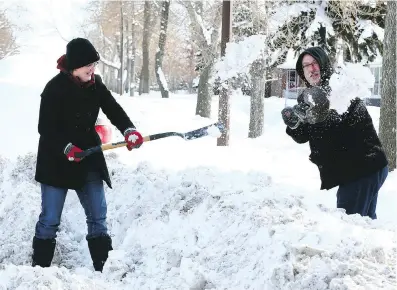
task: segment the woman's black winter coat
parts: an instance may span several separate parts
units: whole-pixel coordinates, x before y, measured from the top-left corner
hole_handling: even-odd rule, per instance
[[[330,189],[336,186],[351,182],[374,173],[387,165],[387,160],[376,132],[371,118],[362,100],[357,98],[351,102],[347,112],[341,115],[334,110],[330,110],[330,113],[326,121],[315,125],[307,124],[300,125],[296,130],[287,127],[286,132],[298,143],[304,143],[309,141],[311,152],[309,159],[318,166],[322,183],[320,189]]]
[[[72,189],[79,189],[83,187],[86,179],[87,172],[91,170],[99,171],[103,180],[111,187],[111,181],[103,153],[96,153],[85,158],[79,163],[69,161],[64,153],[65,148],[69,142],[83,150],[102,144],[95,130],[95,124],[100,109],[120,132],[124,132],[127,128],[134,127],[132,122],[104,84],[99,76],[95,74],[95,83],[88,87],[78,86],[65,72],[61,72],[48,82],[41,95],[41,100],[38,127],[38,131],[40,135],[37,158],[37,162],[35,178],[38,182],[57,187]]]

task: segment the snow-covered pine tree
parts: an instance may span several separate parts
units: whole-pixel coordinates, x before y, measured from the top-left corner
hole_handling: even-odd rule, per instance
[[[233,20],[232,27],[233,37],[234,41],[239,41],[243,39],[252,35],[264,34],[266,25],[265,4],[263,1],[253,0],[244,0],[242,1],[237,1],[233,3]]]
[[[278,29],[274,33],[270,46],[274,50],[286,50],[291,49],[297,54],[306,47],[311,46],[320,46],[326,50],[330,55],[331,59],[335,59],[339,49],[343,49],[344,53],[344,60],[354,62],[361,62],[372,61],[379,54],[383,53],[382,44],[384,24],[384,19],[386,12],[386,4],[381,1],[363,1],[359,0],[345,1],[329,1],[324,0],[320,1],[283,1],[277,12],[272,15],[274,19],[285,19],[284,23],[280,21]]]

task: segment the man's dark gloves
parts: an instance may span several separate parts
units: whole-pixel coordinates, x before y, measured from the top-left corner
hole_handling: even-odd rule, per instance
[[[292,129],[296,129],[299,125],[304,123],[315,124],[325,121],[327,117],[329,112],[330,104],[328,97],[328,93],[320,87],[311,87],[306,89],[298,96],[297,100],[298,104],[292,107],[287,107],[283,109],[281,113],[283,120],[286,125]]]
[[[306,117],[307,111],[310,107],[309,105],[303,102],[301,103],[297,103],[299,104],[295,105],[292,107],[293,111],[295,114],[299,119],[302,123],[306,123]]]
[[[310,124],[314,124],[322,122],[327,118],[329,112],[330,104],[328,97],[328,93],[321,87],[316,86],[305,89],[299,96],[297,100],[299,105],[294,106],[294,111],[301,119]]]
[[[285,124],[292,129],[296,129],[299,125],[300,124],[300,120],[298,116],[295,113],[293,108],[291,107],[285,107],[281,112],[282,117]]]

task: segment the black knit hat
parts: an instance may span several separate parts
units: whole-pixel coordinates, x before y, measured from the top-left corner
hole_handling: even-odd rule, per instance
[[[76,38],[72,40],[67,44],[66,53],[66,57],[67,69],[72,70],[82,67],[95,62],[99,60],[100,58],[98,53],[94,47],[89,40],[82,38]]]

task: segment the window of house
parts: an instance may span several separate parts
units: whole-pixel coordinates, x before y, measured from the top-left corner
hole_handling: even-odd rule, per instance
[[[297,82],[296,71],[294,70],[288,70],[288,74],[287,85],[288,83],[287,89],[289,90],[297,88]]]
[[[381,84],[382,74],[382,70],[380,66],[376,67],[371,67],[370,69],[373,75],[375,80],[373,89],[371,89],[371,92],[373,96],[380,96],[381,94]]]

